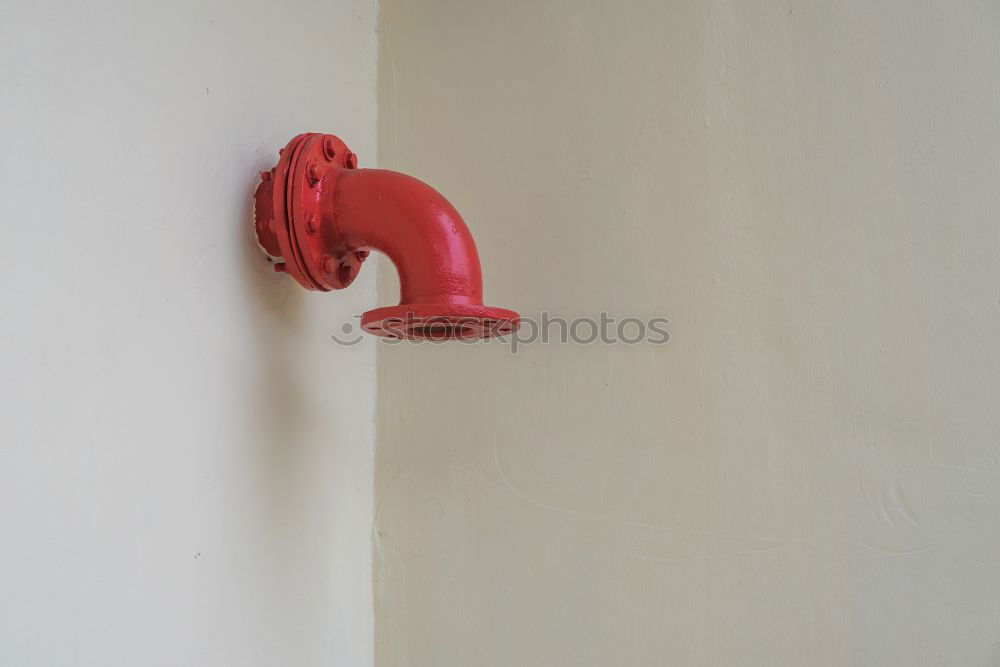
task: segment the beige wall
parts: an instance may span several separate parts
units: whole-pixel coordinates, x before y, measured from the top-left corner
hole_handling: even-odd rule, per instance
[[[663,346],[528,346],[514,357],[503,346],[381,347],[376,477],[376,659],[379,666],[781,664],[992,665],[1000,661],[1000,412],[1000,169],[1000,8],[993,2],[742,1],[520,2],[382,0],[379,140],[382,166],[411,171],[444,191],[464,214],[480,245],[489,303],[520,308],[524,314],[668,316],[673,341]],[[384,276],[383,302],[393,297],[393,278]]]
[[[4,667],[172,667],[370,665],[372,661],[371,544],[375,346],[337,348],[328,337],[338,323],[375,301],[375,275],[368,275],[338,297],[307,293],[264,261],[250,231],[250,196],[259,170],[273,166],[277,149],[296,133],[312,129],[337,131],[367,163],[375,149],[375,0],[287,0],[171,0],[167,2],[4,0],[0,5],[0,217],[4,235],[0,329],[0,664]]]

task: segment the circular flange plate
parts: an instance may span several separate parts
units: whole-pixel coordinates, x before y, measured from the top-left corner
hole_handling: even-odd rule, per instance
[[[336,238],[333,221],[334,211],[333,194],[339,170],[356,168],[356,157],[339,138],[329,134],[308,133],[294,137],[282,151],[273,176],[273,196],[274,226],[287,270],[300,284],[310,289],[324,291],[346,287],[354,280],[368,254],[367,250],[348,247]]]
[[[516,312],[506,309],[470,304],[457,304],[451,303],[431,304],[405,304],[375,309],[363,314],[361,324],[364,330],[374,335],[393,338],[438,340],[491,338],[508,334],[516,330],[520,322],[520,317]]]

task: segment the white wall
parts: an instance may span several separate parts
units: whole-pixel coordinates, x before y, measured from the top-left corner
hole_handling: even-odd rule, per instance
[[[249,236],[249,199],[256,172],[273,164],[277,148],[301,130],[338,132],[369,165],[374,161],[375,0],[260,2],[7,2],[0,6],[0,213],[4,232],[0,460],[0,664],[12,667],[35,665],[370,665],[372,639],[370,553],[374,347],[337,348],[327,335],[374,300],[374,270],[337,295],[307,294],[287,278],[268,272]]]
[[[481,251],[488,302],[535,314],[668,316],[673,340],[665,346],[530,346],[514,357],[500,347],[386,347],[379,351],[379,437],[376,470],[376,656],[379,667],[551,665],[995,665],[1000,663],[1000,413],[1000,121],[1000,6],[995,2],[652,0],[628,2],[382,0],[379,144],[383,166],[411,171],[445,192],[470,224]]]

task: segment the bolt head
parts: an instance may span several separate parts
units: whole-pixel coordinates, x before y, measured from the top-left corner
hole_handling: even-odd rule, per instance
[[[355,169],[357,166],[357,155],[350,151],[345,152],[345,167],[349,169]]]
[[[336,155],[336,145],[334,139],[330,136],[326,136],[323,141],[323,149],[325,157],[329,160],[333,160]]]
[[[323,272],[329,274],[333,272],[335,265],[334,259],[329,255],[324,255],[321,261],[321,265]]]
[[[310,186],[315,187],[321,179],[319,167],[316,163],[311,163],[307,165],[306,177]]]
[[[308,234],[312,235],[316,233],[318,229],[318,222],[317,218],[315,214],[310,214],[307,218],[305,227]]]
[[[341,282],[345,286],[349,285],[353,281],[352,272],[352,267],[348,264],[342,264],[339,269],[339,277]]]

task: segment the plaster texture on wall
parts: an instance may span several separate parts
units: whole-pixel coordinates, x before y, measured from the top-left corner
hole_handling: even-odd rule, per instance
[[[249,232],[250,196],[257,172],[273,165],[279,147],[301,130],[333,131],[347,139],[364,164],[375,162],[375,1],[207,2],[5,2],[0,5],[0,217],[4,230],[0,465],[0,665],[101,665],[371,665],[371,506],[375,347],[337,348],[328,337],[335,325],[374,303],[374,270],[338,296],[308,293],[264,264]]]
[[[1000,388],[1000,115],[1000,6],[993,2],[814,1],[471,2],[383,0],[380,36],[380,145],[382,166],[409,171],[442,190],[465,216],[481,248],[487,301],[565,316],[669,316],[672,341],[664,346],[527,346],[515,357],[501,346],[392,346],[379,349],[379,431],[376,464],[376,662],[380,667],[466,665],[993,665],[1000,662],[1000,415],[996,410]],[[393,277],[384,271],[384,302],[392,298]]]

